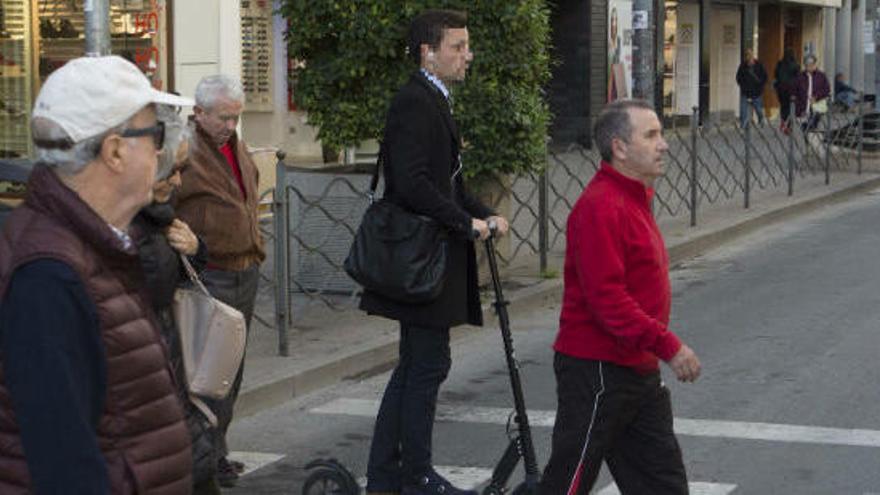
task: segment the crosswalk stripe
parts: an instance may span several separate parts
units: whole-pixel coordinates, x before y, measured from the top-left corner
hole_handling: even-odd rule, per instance
[[[755,440],[779,442],[821,444],[866,447],[880,447],[880,430],[832,428],[768,423],[675,418],[674,425],[677,434],[689,436]],[[436,416],[437,421],[495,424],[507,424],[512,409],[488,407],[439,405]],[[359,399],[340,398],[311,410],[311,413],[376,417],[380,401]],[[528,410],[530,424],[534,427],[552,427],[555,420],[555,411]]]
[[[474,489],[490,480],[493,471],[490,469],[471,467],[453,466],[434,466],[439,474],[456,486],[463,489]],[[366,485],[366,477],[362,477],[358,479],[359,485],[364,489]]]
[[[730,484],[713,483],[703,482],[689,482],[689,493],[692,495],[725,495],[729,494],[735,490],[738,485]],[[599,491],[597,495],[621,495],[619,490],[616,485],[613,483]]]
[[[234,451],[228,453],[227,460],[241,462],[246,466],[240,476],[244,476],[275,462],[283,458],[285,455],[256,452],[250,452]]]

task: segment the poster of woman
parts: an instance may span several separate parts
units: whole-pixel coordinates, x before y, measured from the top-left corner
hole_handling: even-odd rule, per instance
[[[632,4],[631,0],[609,0],[608,32],[608,69],[607,100],[611,101],[630,97],[630,89],[632,85]]]

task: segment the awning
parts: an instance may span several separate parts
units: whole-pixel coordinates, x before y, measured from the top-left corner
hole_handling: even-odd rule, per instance
[[[823,7],[838,8],[842,8],[842,0],[791,0],[784,3],[805,5]]]

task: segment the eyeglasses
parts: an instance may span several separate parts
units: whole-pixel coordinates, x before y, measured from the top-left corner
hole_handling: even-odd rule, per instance
[[[160,121],[154,125],[149,127],[138,129],[127,129],[120,134],[121,137],[126,138],[147,136],[151,136],[154,144],[157,151],[163,148],[165,137],[165,123]]]

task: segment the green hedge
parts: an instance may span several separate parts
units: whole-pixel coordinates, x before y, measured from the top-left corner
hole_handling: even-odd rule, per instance
[[[288,40],[290,57],[305,62],[296,73],[295,99],[297,106],[308,112],[310,123],[319,129],[319,137],[325,145],[338,148],[354,145],[365,139],[380,138],[388,105],[395,91],[417,67],[405,56],[405,37],[409,20],[424,8],[454,8],[468,11],[471,46],[475,56],[465,83],[455,88],[455,113],[466,144],[463,157],[468,176],[485,176],[492,173],[521,173],[540,169],[545,163],[545,141],[550,114],[542,91],[549,78],[549,11],[545,0],[482,0],[478,2],[455,0],[440,1],[414,0],[282,0],[280,12],[289,22]]]

